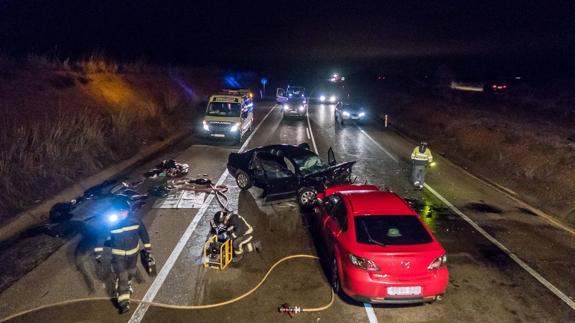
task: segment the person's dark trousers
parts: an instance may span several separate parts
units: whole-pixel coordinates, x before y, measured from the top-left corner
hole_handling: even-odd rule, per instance
[[[117,299],[118,303],[121,303],[127,301],[129,302],[131,293],[130,287],[131,280],[136,276],[138,254],[137,252],[136,254],[124,256],[120,255],[112,255],[112,264],[113,270],[115,274],[118,279],[117,291]]]

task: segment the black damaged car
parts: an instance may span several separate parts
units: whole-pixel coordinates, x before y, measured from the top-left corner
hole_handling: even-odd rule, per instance
[[[297,196],[297,200],[300,206],[304,208],[311,206],[316,194],[323,191],[329,186],[351,183],[351,170],[356,161],[337,163],[332,148],[328,152],[328,163],[324,162],[319,156],[310,150],[308,143],[298,145],[276,144],[257,148],[241,153],[230,153],[227,166],[229,173],[236,178],[237,185],[244,191],[255,185],[264,190],[267,198]]]

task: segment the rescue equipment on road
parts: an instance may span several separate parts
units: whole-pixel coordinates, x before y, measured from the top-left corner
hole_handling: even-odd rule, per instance
[[[154,307],[169,309],[186,310],[196,310],[216,308],[235,303],[253,294],[258,288],[262,286],[274,269],[281,264],[289,260],[298,259],[314,259],[319,260],[318,256],[303,254],[297,254],[284,257],[275,262],[269,269],[261,280],[253,288],[239,296],[223,302],[201,305],[180,305],[155,302],[150,302],[141,300],[133,299],[130,301]],[[108,301],[109,297],[91,297],[64,301],[56,303],[41,306],[31,309],[3,318],[0,322],[6,322],[25,315],[45,309],[60,306],[71,305],[91,301]],[[332,288],[330,290],[331,294],[329,302],[324,306],[313,308],[303,308],[297,307],[300,311],[295,311],[296,307],[287,306],[288,309],[293,308],[294,310],[290,311],[285,310],[279,312],[288,314],[292,311],[295,314],[302,312],[317,312],[325,310],[332,306],[335,299],[335,295]]]

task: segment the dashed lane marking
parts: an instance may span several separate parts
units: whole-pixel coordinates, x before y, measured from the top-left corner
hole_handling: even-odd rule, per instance
[[[313,132],[311,126],[309,115],[309,109],[306,115],[307,115],[308,127],[311,138],[315,153],[319,155],[315,140],[313,134]]]
[[[368,317],[369,322],[372,323],[378,323],[378,320],[375,314],[375,312],[371,304],[367,303],[363,303],[364,307]]]
[[[363,303],[368,319],[370,323],[378,323],[378,321],[373,308],[371,304],[367,303]],[[310,132],[312,141],[316,154],[318,154],[317,145],[316,147],[315,141],[311,127],[311,125],[309,115],[309,111],[307,115],[308,126],[309,132]],[[392,159],[393,159],[397,161],[391,154]],[[383,147],[379,147],[382,148],[383,150]]]

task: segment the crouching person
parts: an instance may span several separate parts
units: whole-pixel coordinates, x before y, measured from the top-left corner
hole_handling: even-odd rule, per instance
[[[234,261],[239,261],[246,252],[251,252],[255,250],[259,252],[261,251],[261,242],[253,240],[253,228],[245,219],[245,218],[236,213],[225,211],[219,211],[214,215],[214,223],[223,225],[233,241],[234,257]]]
[[[97,244],[94,250],[96,258],[99,261],[101,257],[105,240],[109,235],[112,258],[112,269],[115,276],[115,298],[120,314],[129,311],[130,301],[130,297],[133,292],[131,283],[136,274],[138,255],[140,252],[140,245],[139,240],[142,239],[145,255],[151,256],[149,253],[151,246],[150,239],[146,228],[143,223],[131,210],[130,206],[126,200],[121,198],[113,198],[111,210],[105,214],[110,227],[104,233],[98,237]]]

